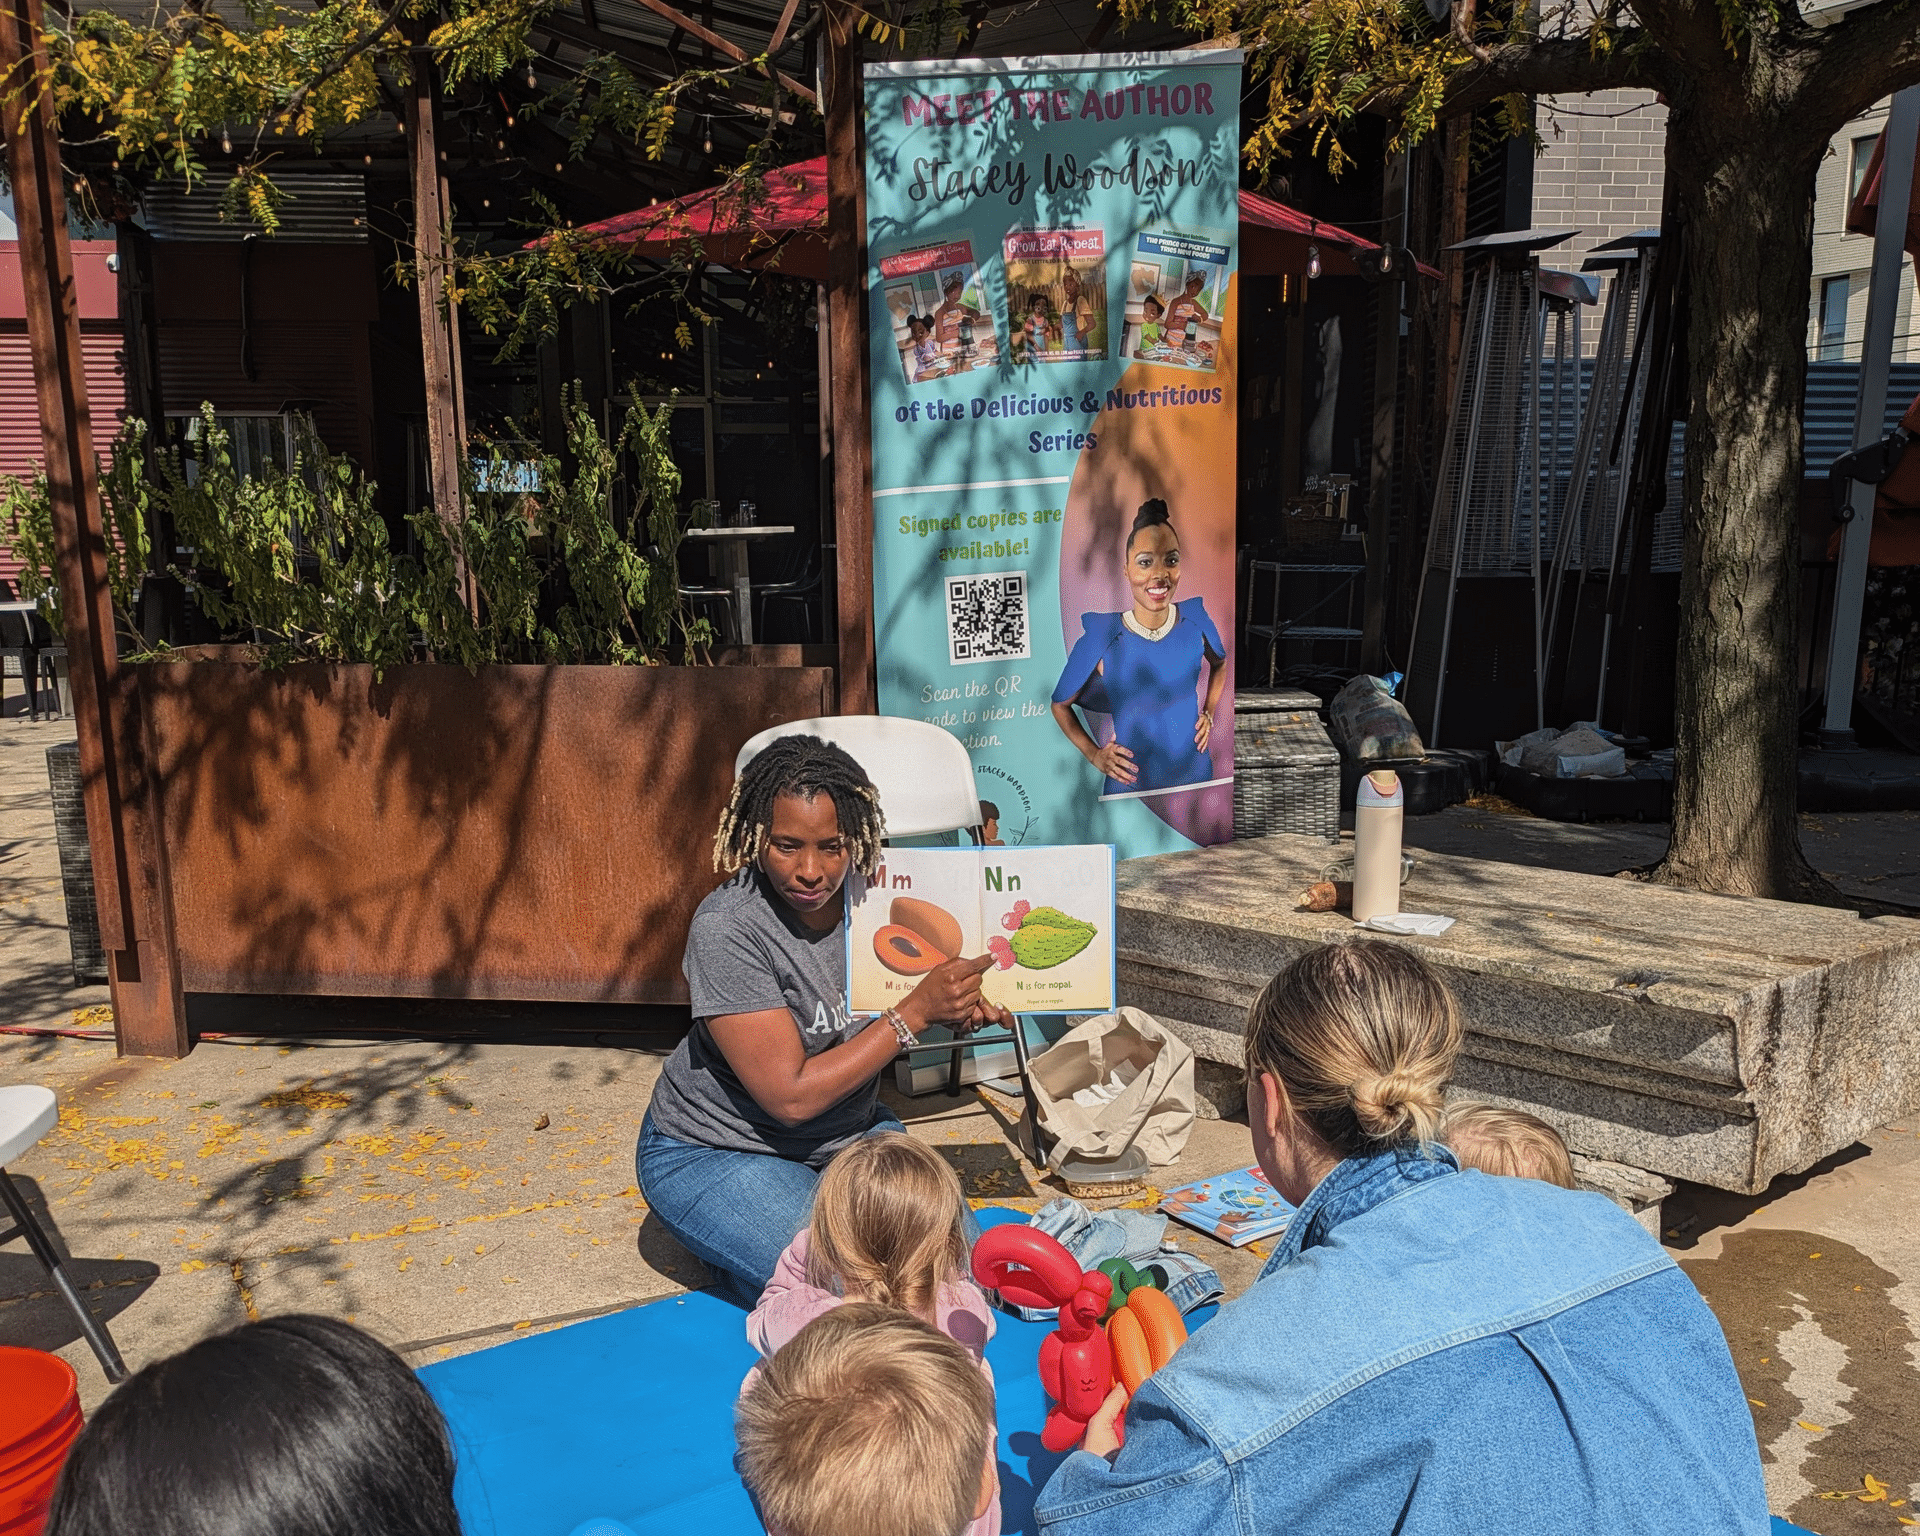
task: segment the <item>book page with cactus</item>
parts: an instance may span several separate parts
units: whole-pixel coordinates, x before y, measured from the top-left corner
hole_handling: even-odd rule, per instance
[[[847,883],[849,1006],[855,1014],[881,1011],[905,998],[928,972],[950,959],[990,956],[993,962],[981,978],[984,998],[1017,1013],[1100,1013],[1115,1007],[1115,916],[1114,849],[1109,845],[953,848],[889,848],[872,881],[851,877]]]

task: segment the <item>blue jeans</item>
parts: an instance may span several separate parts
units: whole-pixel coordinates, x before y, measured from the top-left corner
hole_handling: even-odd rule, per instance
[[[819,1172],[804,1163],[772,1155],[717,1149],[683,1142],[655,1131],[649,1115],[643,1122],[636,1155],[636,1178],[645,1200],[676,1238],[711,1269],[721,1293],[752,1307],[771,1278],[781,1253],[809,1220]],[[880,1120],[864,1134],[905,1131],[901,1121],[882,1108]]]

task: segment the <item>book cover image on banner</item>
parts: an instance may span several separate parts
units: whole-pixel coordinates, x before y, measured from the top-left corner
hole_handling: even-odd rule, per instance
[[[1226,281],[1232,250],[1230,235],[1156,231],[1139,234],[1131,267],[1130,297],[1127,306],[1124,352],[1132,358],[1176,366],[1214,371],[1220,347]]]
[[[908,384],[931,383],[993,364],[998,355],[998,344],[971,241],[962,236],[881,256],[879,265],[892,346],[897,350],[900,370]]]
[[[1103,231],[1096,229],[1009,231],[1003,242],[1013,358],[1017,362],[1051,363],[1105,359],[1108,314]]]
[[[1022,59],[899,62],[866,66],[867,177],[875,534],[874,593],[880,710],[935,722],[961,739],[973,759],[988,843],[1112,844],[1123,858],[1228,840],[1232,827],[1239,101],[1241,54],[1222,50]]]

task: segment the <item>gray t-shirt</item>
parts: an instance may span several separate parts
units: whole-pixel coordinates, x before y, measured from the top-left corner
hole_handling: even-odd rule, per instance
[[[714,1017],[786,1009],[809,1057],[840,1044],[867,1026],[867,1021],[854,1022],[846,1008],[845,917],[822,934],[805,927],[758,872],[749,869],[711,893],[695,912],[683,960],[696,1023],[666,1063],[653,1095],[650,1116],[655,1130],[676,1140],[717,1149],[776,1155],[818,1168],[876,1123],[878,1076],[803,1125],[786,1127],[763,1109],[737,1077],[712,1037],[706,1021]]]

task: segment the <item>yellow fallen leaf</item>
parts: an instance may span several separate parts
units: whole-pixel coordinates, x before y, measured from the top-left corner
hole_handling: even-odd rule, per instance
[[[1816,1252],[1809,1255],[1809,1260],[1817,1260],[1819,1259],[1824,1255],[1820,1252]]]
[[[1858,1502],[1885,1502],[1888,1494],[1888,1485],[1866,1473],[1861,1480],[1866,1491],[1858,1496]]]
[[[1750,1398],[1747,1400],[1754,1406],[1761,1408],[1765,1408],[1769,1405],[1759,1400]]]
[[[1904,1506],[1908,1502],[1905,1498],[1891,1501],[1889,1508],[1898,1508]]]
[[[1824,1427],[1805,1420],[1795,1420],[1798,1427],[1810,1433],[1822,1433],[1826,1432]]]
[[[182,1263],[179,1268],[183,1274],[206,1269],[208,1267],[205,1261],[197,1260],[190,1260]]]
[[[1897,1518],[1899,1523],[1906,1526],[1911,1526],[1920,1525],[1920,1521],[1909,1517],[1902,1516]]]

